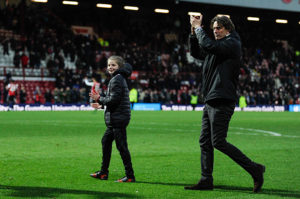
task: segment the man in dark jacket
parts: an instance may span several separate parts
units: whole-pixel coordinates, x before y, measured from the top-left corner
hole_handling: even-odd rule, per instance
[[[203,111],[201,136],[199,141],[201,149],[201,167],[202,171],[200,180],[196,185],[185,187],[185,189],[198,190],[209,190],[213,189],[213,174],[214,147],[228,156],[248,172],[252,177],[254,181],[254,186],[253,191],[256,192],[260,191],[263,184],[263,174],[265,170],[265,166],[255,163],[247,157],[237,148],[226,141],[229,123],[235,108],[235,103],[237,99],[236,90],[239,72],[241,56],[241,44],[239,35],[235,31],[234,25],[228,17],[224,16],[217,16],[211,20],[211,27],[213,30],[215,40],[210,39],[202,27],[202,15],[198,16],[191,16],[190,19],[192,33],[189,38],[190,50],[192,56],[197,59],[204,60],[202,71],[203,80],[202,81],[202,93],[204,98],[205,106]]]
[[[130,76],[132,69],[129,64],[125,64],[123,58],[116,56],[111,56],[108,60],[108,64],[107,71],[112,77],[108,84],[106,96],[100,96],[100,94],[96,92],[91,92],[90,97],[98,103],[92,103],[92,107],[96,108],[105,107],[105,121],[107,128],[105,133],[102,139],[102,165],[101,170],[91,174],[92,177],[97,178],[103,180],[107,180],[109,171],[108,171],[111,155],[112,147],[112,143],[115,139],[117,148],[119,151],[125,168],[126,176],[116,181],[117,182],[135,182],[135,178],[134,173],[132,166],[130,153],[128,149],[126,128],[129,123],[131,115],[129,96],[129,90],[127,85],[126,78]]]

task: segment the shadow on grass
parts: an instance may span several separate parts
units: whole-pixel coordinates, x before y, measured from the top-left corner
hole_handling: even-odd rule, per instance
[[[10,192],[5,195],[12,197],[37,198],[43,197],[50,198],[55,198],[62,194],[87,195],[96,198],[127,198],[138,198],[138,196],[124,193],[109,192],[93,191],[86,190],[66,189],[61,188],[41,187],[19,186],[0,185],[0,191],[3,190],[9,191]]]
[[[136,181],[136,183],[147,184],[161,185],[176,186],[188,186],[191,184],[178,183],[174,183],[160,182],[150,182],[140,181]]]
[[[265,195],[287,197],[300,198],[300,191],[293,191],[277,189],[267,189],[263,188],[261,192],[260,192],[256,194]],[[215,185],[214,187],[214,191],[231,192],[236,192],[245,193],[254,194],[252,191],[253,187],[243,187],[235,186],[219,185]],[[184,186],[189,186],[192,184],[178,183],[174,183],[154,182],[150,182],[138,181],[135,183],[154,184],[158,185],[177,186],[182,186],[182,190]]]
[[[293,191],[277,189],[266,189],[263,187],[261,192],[260,192],[256,194],[271,195],[276,196],[287,197],[300,198],[300,191]],[[220,185],[216,185],[214,190],[218,190],[228,192],[238,192],[251,193],[255,194],[252,191],[252,187],[242,187],[234,186]]]

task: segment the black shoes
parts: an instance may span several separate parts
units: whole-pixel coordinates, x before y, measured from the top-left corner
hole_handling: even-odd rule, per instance
[[[186,190],[213,190],[214,186],[213,188],[213,182],[210,180],[201,180],[196,184],[191,186],[187,186],[183,188]]]
[[[257,163],[257,168],[255,174],[252,175],[254,182],[253,192],[256,193],[261,191],[264,181],[264,176],[263,176],[266,169],[264,165],[258,164]]]
[[[262,188],[264,181],[264,176],[263,176],[266,169],[266,167],[265,166],[260,164],[256,164],[255,172],[251,174],[254,181],[254,183],[253,192],[256,193],[260,192]],[[213,190],[214,186],[213,185],[213,181],[211,180],[205,180],[201,179],[197,184],[191,186],[187,186],[183,188],[186,190]]]
[[[135,182],[135,177],[128,177],[126,176],[122,178],[117,180],[117,181],[114,182],[121,182],[119,183],[128,182]]]
[[[108,178],[108,173],[105,173],[100,171],[96,171],[95,173],[90,174],[91,177],[96,178],[102,180],[107,180]]]

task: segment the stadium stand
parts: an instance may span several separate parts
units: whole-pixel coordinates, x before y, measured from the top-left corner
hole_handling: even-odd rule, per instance
[[[190,94],[196,92],[199,96],[199,103],[201,103],[201,96],[197,89],[201,81],[200,68],[202,63],[195,60],[188,54],[187,39],[189,32],[188,18],[185,12],[195,5],[185,3],[186,7],[168,15],[151,14],[147,12],[140,14],[134,14],[118,10],[105,10],[101,12],[96,12],[96,8],[90,9],[83,8],[81,14],[76,12],[79,8],[66,7],[59,9],[52,9],[44,5],[34,4],[27,6],[21,3],[17,6],[7,6],[1,11],[0,22],[0,77],[1,93],[5,93],[4,87],[7,83],[6,75],[10,74],[19,84],[24,86],[27,94],[26,103],[34,103],[34,90],[38,85],[43,97],[47,88],[51,90],[53,97],[51,102],[62,103],[87,103],[89,88],[84,85],[82,79],[95,73],[101,76],[104,89],[105,87],[105,70],[107,57],[114,53],[122,56],[133,65],[135,71],[130,81],[130,86],[138,88],[139,96],[139,102],[157,102],[177,104],[181,103],[188,104],[190,100]],[[240,17],[240,12],[259,12],[249,9],[230,8],[230,14],[243,41],[243,64],[241,71],[239,89],[240,95],[245,95],[248,105],[282,105],[299,103],[300,93],[299,65],[300,59],[299,52],[297,48],[299,43],[299,26],[287,25],[283,28],[267,20],[258,23],[246,21]],[[215,7],[211,5],[201,4],[201,9],[206,10],[208,18],[213,17],[217,12],[228,11],[228,7]],[[92,34],[83,35],[72,32],[71,25],[76,25],[80,27],[90,27],[94,30]],[[5,103],[5,95],[3,94],[1,103]],[[55,81],[48,81],[45,77],[53,78]],[[182,95],[187,90],[187,98]],[[29,78],[41,78],[34,81]],[[210,26],[206,20],[205,27]],[[40,102],[45,103],[44,96]],[[271,16],[265,15],[266,20]],[[296,31],[289,31],[290,27]],[[175,3],[172,7],[178,8]]]

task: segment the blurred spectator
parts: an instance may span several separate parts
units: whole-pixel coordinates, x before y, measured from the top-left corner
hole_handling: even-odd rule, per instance
[[[58,104],[61,103],[60,98],[60,92],[58,88],[56,87],[53,92],[54,103]]]
[[[9,55],[9,43],[8,39],[5,39],[2,44],[3,46],[3,55]]]
[[[38,87],[37,85],[33,94],[34,94],[33,98],[34,96],[34,103],[37,104],[41,104],[41,96],[42,98],[41,93],[39,85]]]
[[[26,99],[27,95],[26,91],[23,85],[22,85],[20,90],[19,95],[20,104],[25,104],[26,103]]]
[[[239,107],[241,108],[242,112],[246,106],[247,108],[247,104],[246,99],[244,95],[241,95],[239,99]]]
[[[78,101],[82,104],[86,104],[87,102],[86,92],[86,88],[80,88],[79,92],[80,94],[80,101]]]
[[[17,82],[16,84],[15,81],[11,79],[9,83],[6,87],[6,89],[8,92],[8,100],[7,100],[10,106],[13,106],[16,102],[16,97],[18,86]]]
[[[138,93],[137,89],[133,87],[130,91],[129,94],[130,102],[133,107],[133,104],[138,102]]]
[[[20,67],[20,63],[21,57],[20,56],[20,52],[16,51],[14,57],[13,62],[15,67],[18,68]]]
[[[22,67],[25,68],[28,66],[29,59],[27,55],[24,53],[23,53],[21,57]]]
[[[186,87],[185,87],[181,90],[180,99],[180,104],[184,104],[185,105],[190,104],[190,96],[189,95]]]
[[[178,104],[178,100],[176,91],[177,90],[173,89],[171,91],[171,104]]]
[[[151,91],[151,98],[150,102],[153,103],[159,103],[159,96],[157,90],[156,89],[153,91]]]
[[[59,103],[61,103],[65,104],[66,102],[66,94],[64,88],[60,88],[58,91],[58,97]]]
[[[80,101],[80,94],[78,89],[80,89],[78,87],[74,86],[73,87],[71,91],[71,103],[79,103]]]
[[[69,86],[67,86],[65,91],[64,92],[63,96],[64,94],[64,103],[69,104],[72,102],[71,99],[71,91]]]
[[[152,101],[150,93],[151,91],[152,90],[149,89],[145,90],[144,95],[143,102],[146,103],[151,103]]]
[[[198,103],[198,97],[195,92],[192,92],[190,96],[191,96],[190,104],[192,105],[193,109],[194,111]]]
[[[52,103],[53,97],[52,93],[49,88],[46,88],[46,90],[44,94],[45,103]]]
[[[8,99],[8,90],[6,89],[6,85],[3,90],[2,96],[3,102],[3,104],[6,104]],[[4,83],[4,85],[5,85],[5,84]]]

